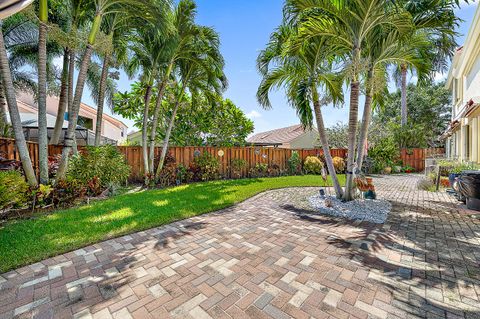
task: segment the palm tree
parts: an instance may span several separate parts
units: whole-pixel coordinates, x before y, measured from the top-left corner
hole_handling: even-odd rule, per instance
[[[413,67],[417,70],[421,76],[430,73],[430,63],[417,53],[420,49],[429,45],[428,40],[424,37],[419,35],[405,39],[403,39],[403,35],[393,30],[389,32],[385,32],[385,34],[375,42],[369,44],[363,52],[364,58],[367,65],[367,70],[365,78],[365,101],[356,160],[357,168],[357,172],[361,170],[364,157],[369,125],[371,120],[372,106],[372,101],[375,101],[377,105],[381,105],[383,93],[387,90],[388,74],[387,70],[390,65],[402,64]]]
[[[343,191],[335,171],[326,132],[321,108],[332,101],[336,104],[343,100],[341,85],[337,75],[331,72],[331,64],[325,59],[326,45],[321,42],[303,47],[295,52],[290,52],[286,47],[291,39],[296,36],[294,28],[282,24],[271,36],[266,49],[262,50],[257,60],[257,67],[263,78],[257,92],[257,99],[262,106],[267,109],[271,108],[269,97],[269,92],[276,88],[285,87],[288,100],[295,109],[303,125],[311,127],[315,117],[325,159],[337,197],[342,198]],[[318,92],[318,88],[324,88],[322,97]]]
[[[48,139],[47,116],[47,108],[46,104],[47,90],[47,33],[48,11],[48,4],[47,0],[39,0],[39,20],[38,63],[38,134],[39,156],[39,175],[41,184],[48,184]]]
[[[149,165],[150,175],[155,174],[154,161],[154,155],[156,137],[159,117],[163,99],[166,88],[176,65],[177,61],[183,58],[187,58],[189,54],[189,49],[188,45],[196,35],[195,21],[196,10],[196,6],[194,2],[190,0],[181,0],[176,7],[172,19],[172,23],[174,30],[167,36],[165,41],[162,41],[162,48],[161,52],[165,54],[162,57],[160,78],[157,82],[158,87],[157,90],[158,92],[155,105],[150,132]],[[176,115],[176,107],[175,112]]]
[[[327,51],[332,53],[343,65],[343,71],[346,81],[350,87],[348,147],[346,186],[343,198],[346,201],[352,200],[354,187],[353,176],[355,165],[356,135],[358,116],[358,105],[360,90],[360,81],[366,70],[362,54],[366,44],[377,41],[379,29],[395,29],[400,32],[404,32],[410,28],[411,23],[409,18],[399,10],[388,10],[386,0],[340,0],[336,1],[322,0],[305,1],[301,0],[289,0],[286,4],[292,7],[294,14],[302,14],[302,21],[300,25],[297,46],[304,41],[312,42],[316,38],[326,38],[330,46]]]
[[[57,180],[64,178],[67,169],[69,156],[72,149],[78,117],[79,110],[87,73],[91,58],[102,21],[104,17],[117,12],[131,13],[139,18],[154,19],[159,17],[152,15],[151,7],[144,1],[122,0],[95,0],[95,13],[92,21],[92,25],[88,37],[86,48],[84,52],[78,74],[75,92],[69,114],[69,121],[65,139],[65,145],[62,151],[62,156],[57,173]]]
[[[165,136],[159,162],[156,171],[157,178],[162,170],[168,148],[169,140],[175,121],[176,114],[179,107],[183,101],[184,93],[187,87],[194,99],[199,95],[198,92],[202,92],[205,97],[211,101],[215,100],[217,96],[223,92],[227,86],[227,81],[223,71],[224,65],[224,60],[220,52],[220,43],[218,35],[214,29],[203,26],[196,26],[195,36],[191,37],[184,47],[185,51],[181,58],[177,60],[176,85],[178,89],[176,96],[176,101],[173,107],[172,115],[169,122]]]
[[[127,74],[131,75],[136,74],[139,70],[141,73],[140,80],[145,88],[144,104],[143,111],[142,138],[142,149],[145,177],[145,184],[147,185],[149,181],[148,173],[150,172],[148,153],[148,126],[150,114],[150,105],[154,83],[160,72],[159,68],[162,60],[162,43],[160,34],[156,29],[150,28],[152,29],[140,30],[133,38],[132,45],[130,49],[133,53],[133,55],[130,59],[127,69]]]
[[[433,66],[431,73],[448,71],[448,62],[453,55],[454,51],[458,45],[456,41],[457,32],[455,31],[461,20],[455,14],[454,9],[459,5],[459,1],[431,0],[400,0],[397,5],[402,7],[413,16],[414,27],[411,32],[406,38],[410,38],[419,35],[427,38],[430,44],[416,49],[423,51],[418,53],[423,55],[425,59],[431,62]],[[407,75],[408,71],[414,72],[418,71],[415,67],[406,63],[399,63],[395,73],[395,77],[400,87],[401,93],[401,126],[407,125],[408,112],[407,101]]]
[[[0,72],[10,115],[11,122],[16,142],[16,145],[27,181],[32,187],[37,187],[37,182],[36,177],[30,157],[22,127],[22,125],[15,94],[13,82],[3,35],[2,28],[3,23],[0,19]]]

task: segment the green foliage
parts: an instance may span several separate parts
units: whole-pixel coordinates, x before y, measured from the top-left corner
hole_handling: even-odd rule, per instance
[[[269,172],[268,165],[267,163],[256,163],[255,166],[250,169],[250,176],[253,177],[265,177],[269,176]]]
[[[194,159],[194,164],[198,169],[198,176],[200,180],[205,181],[213,180],[219,178],[219,170],[220,164],[217,158],[213,155],[207,152],[203,153]]]
[[[439,83],[429,82],[422,85],[409,84],[407,88],[408,124],[405,128],[401,128],[400,124],[401,100],[401,94],[400,90],[395,92],[386,94],[384,105],[375,110],[375,114],[373,119],[372,130],[376,134],[370,134],[370,142],[376,143],[376,136],[380,135],[378,139],[382,139],[385,132],[390,133],[394,136],[396,143],[401,147],[409,148],[420,147],[432,147],[441,145],[437,138],[444,132],[448,125],[451,115],[451,94],[444,86],[444,82]]]
[[[98,146],[100,147],[87,146],[85,152],[84,152],[72,157],[67,174],[70,179],[78,180],[85,186],[95,178],[99,180],[94,183],[98,183],[101,187],[105,188],[112,184],[116,184],[118,185],[126,181],[130,173],[130,168],[125,161],[123,154],[121,154],[115,146],[110,145]],[[91,186],[96,186],[92,184]]]
[[[306,174],[321,174],[321,171],[323,167],[323,164],[319,158],[315,156],[307,156],[305,160],[303,166],[304,170]]]
[[[241,175],[242,170],[247,166],[247,161],[243,159],[239,158],[235,158],[231,160],[232,177],[237,178],[239,178]]]
[[[394,166],[399,157],[399,150],[393,138],[391,136],[380,141],[373,147],[369,150],[368,155],[373,161],[373,170],[376,172],[382,172],[385,167],[390,167]]]
[[[333,163],[336,173],[342,173],[345,171],[346,165],[345,160],[342,158],[337,156],[332,159]]]
[[[27,192],[29,187],[24,178],[19,172],[15,171],[0,171],[0,210],[7,209],[13,207],[20,207],[27,203],[28,199]]]
[[[448,173],[460,174],[462,171],[469,170],[480,170],[480,165],[478,164],[472,163],[468,163],[456,161],[454,161],[443,160],[438,162],[438,164],[442,169]]]
[[[302,167],[302,161],[298,153],[299,152],[293,151],[291,156],[288,160],[288,173],[292,175],[296,175],[301,173]]]

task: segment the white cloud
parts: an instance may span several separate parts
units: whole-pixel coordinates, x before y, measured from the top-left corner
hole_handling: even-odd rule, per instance
[[[247,118],[252,119],[259,118],[263,116],[258,112],[255,110],[253,110],[246,114],[246,116]]]

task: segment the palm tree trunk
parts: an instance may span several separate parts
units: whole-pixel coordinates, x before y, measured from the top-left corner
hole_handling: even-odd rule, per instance
[[[9,110],[11,122],[15,138],[16,145],[20,158],[27,182],[33,187],[37,187],[38,186],[35,173],[33,168],[28,149],[23,130],[14,90],[12,78],[3,36],[3,33],[1,29],[2,23],[0,19],[0,70],[6,98]]]
[[[365,100],[363,115],[362,120],[362,124],[360,132],[359,143],[357,151],[357,157],[356,161],[357,165],[357,172],[361,171],[363,163],[365,152],[366,142],[367,144],[368,131],[371,118],[372,108],[372,92],[371,83],[373,72],[372,70],[369,70],[367,74],[367,80],[366,78],[367,86]]]
[[[356,133],[357,129],[358,111],[359,87],[359,81],[352,81],[351,85],[350,100],[349,119],[348,142],[348,151],[346,177],[346,185],[344,194],[343,198],[345,201],[349,201],[353,199],[353,176],[355,165],[354,158],[355,160]]]
[[[0,78],[0,136],[4,133],[8,123],[8,119],[6,110],[7,106],[7,102],[5,98],[5,93],[3,84]]]
[[[314,109],[320,141],[321,142],[324,155],[328,170],[331,177],[337,198],[341,198],[343,195],[343,191],[338,179],[333,162],[332,156],[331,156],[329,144],[327,134],[325,129],[323,117],[321,109],[321,104],[318,98],[318,95],[315,89],[314,94],[314,102],[313,100]]]
[[[62,131],[64,120],[64,114],[65,114],[68,102],[68,90],[69,90],[68,86],[69,66],[69,53],[67,49],[64,49],[63,64],[61,83],[59,101],[59,103],[55,125],[52,135],[50,139],[50,144],[56,145],[59,144],[60,138]]]
[[[168,148],[169,139],[173,128],[178,108],[180,104],[181,98],[183,95],[183,90],[182,88],[182,92],[177,98],[171,118],[167,129],[163,143],[160,159],[156,172],[156,177],[158,177],[160,173],[163,168],[164,163]]]
[[[107,81],[109,68],[109,57],[107,54],[104,59],[99,87],[99,93],[97,110],[97,114],[95,132],[95,146],[99,146],[101,142],[101,130],[102,126],[103,114],[105,95]]]
[[[146,91],[144,101],[145,104],[144,109],[144,114],[142,132],[142,146],[144,166],[145,178],[145,185],[148,185],[149,181],[148,175],[149,171],[148,150],[147,135],[148,137],[148,125],[149,109],[152,92],[152,86],[148,85],[146,89]]]
[[[47,96],[46,72],[47,74],[46,65],[46,59],[47,51],[46,47],[47,37],[47,31],[46,18],[40,17],[39,32],[38,64],[38,124],[39,170],[40,184],[48,184],[48,136],[47,117],[46,94]],[[46,0],[40,0],[40,16],[42,16],[42,11],[46,9]]]
[[[155,174],[154,163],[155,147],[156,133],[160,111],[164,93],[166,86],[168,76],[163,81],[159,83],[157,99],[155,108],[152,121],[152,125],[150,135],[150,139],[149,160],[149,164],[150,174]]]
[[[68,165],[68,160],[71,152],[74,145],[74,140],[75,136],[79,110],[87,73],[88,68],[93,50],[93,46],[90,44],[88,44],[85,51],[82,61],[77,80],[77,84],[76,86],[75,93],[72,105],[70,109],[69,120],[68,126],[65,138],[65,145],[62,151],[62,156],[57,173],[57,180],[63,179],[65,177]]]
[[[76,53],[74,49],[70,49],[69,65],[68,92],[68,120],[70,123],[70,114],[72,114],[72,110],[74,97],[74,79],[75,65]],[[78,153],[76,137],[76,132],[73,136],[73,140],[72,142],[74,155]]]
[[[407,68],[405,64],[402,64],[401,67],[401,125],[404,126],[407,124]]]

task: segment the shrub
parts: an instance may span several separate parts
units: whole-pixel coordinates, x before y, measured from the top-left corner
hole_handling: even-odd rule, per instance
[[[205,181],[217,179],[219,178],[219,168],[220,164],[217,158],[209,153],[205,152],[194,159],[194,165],[199,169],[196,173],[201,181]]]
[[[264,163],[257,163],[254,167],[250,169],[250,176],[253,177],[265,177],[269,175],[269,171],[268,164]]]
[[[333,163],[336,173],[344,173],[346,164],[345,165],[345,160],[342,158],[337,156],[332,159]]]
[[[373,168],[374,172],[382,172],[385,167],[390,167],[394,166],[395,162],[399,156],[399,151],[397,146],[393,138],[389,137],[381,140],[372,147],[368,152],[369,157],[373,160]]]
[[[177,174],[176,159],[169,153],[167,153],[164,160],[164,164],[161,171],[158,176],[157,182],[160,187],[166,187],[171,186],[176,184]]]
[[[294,175],[300,174],[301,172],[302,166],[302,161],[298,153],[299,152],[293,151],[291,156],[288,160],[288,168],[289,174]]]
[[[306,174],[321,174],[321,171],[323,167],[323,164],[318,157],[314,156],[309,156],[305,159],[303,167]]]
[[[19,172],[15,171],[0,171],[0,210],[7,209],[13,207],[19,207],[24,205],[28,200],[27,192],[29,187],[24,178]]]
[[[68,171],[68,178],[79,180],[85,186],[95,178],[99,180],[94,183],[98,183],[101,187],[105,188],[113,184],[119,185],[127,179],[130,174],[130,168],[125,161],[123,154],[120,153],[115,146],[108,145],[97,147],[87,146],[85,152],[72,157]]]
[[[242,168],[243,170],[247,165],[247,164],[246,160],[238,158],[236,158],[231,160],[232,177],[234,178],[238,178],[241,177]]]

